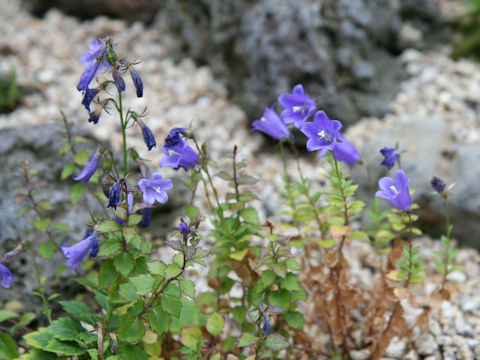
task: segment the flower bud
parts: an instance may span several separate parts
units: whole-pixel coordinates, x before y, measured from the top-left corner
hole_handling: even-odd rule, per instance
[[[109,201],[107,207],[113,207],[116,211],[116,208],[118,204],[120,201],[121,188],[121,184],[118,182],[116,182],[112,187],[110,190],[109,195]]]

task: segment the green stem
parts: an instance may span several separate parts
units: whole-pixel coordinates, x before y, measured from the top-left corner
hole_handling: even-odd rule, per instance
[[[123,172],[123,177],[125,178],[128,172],[128,157],[127,148],[126,131],[126,127],[128,123],[128,122],[124,120],[123,110],[122,99],[122,95],[120,91],[118,91],[118,111],[120,118],[122,135],[123,145],[123,163],[124,167]]]
[[[29,243],[28,246],[30,254],[31,254],[34,267],[35,271],[35,275],[39,289],[40,298],[42,299],[43,305],[43,311],[44,313],[47,317],[50,324],[52,323],[51,312],[49,308],[48,307],[48,302],[43,285],[41,279],[40,273],[37,261],[36,260],[36,256],[35,252],[31,243]]]

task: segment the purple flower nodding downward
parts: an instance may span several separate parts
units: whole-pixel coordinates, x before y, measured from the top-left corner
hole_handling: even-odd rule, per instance
[[[278,99],[279,102],[284,109],[281,115],[282,120],[287,124],[293,123],[298,128],[300,128],[304,122],[314,114],[316,110],[316,105],[314,100],[305,95],[304,89],[302,85],[298,84],[293,88],[292,93],[284,94],[280,95]]]
[[[90,252],[90,257],[95,257],[98,253],[98,246],[97,233],[91,230],[87,230],[87,236],[81,241],[69,247],[67,247],[64,243],[61,247],[62,251],[64,255],[67,259],[67,266],[73,269],[81,270],[80,266],[86,255]]]
[[[432,187],[436,190],[435,191],[442,195],[446,195],[447,193],[446,189],[445,191],[446,185],[446,183],[441,179],[435,176],[433,176],[431,182]]]
[[[269,108],[267,107],[264,111],[262,116],[260,120],[256,120],[252,122],[252,131],[260,131],[278,140],[282,140],[285,138],[290,136],[290,132],[282,119],[278,115],[273,108]]]
[[[188,223],[183,222],[180,222],[179,227],[180,233],[183,235],[190,233],[191,229],[190,228],[187,224]]]
[[[82,170],[77,176],[73,177],[74,180],[79,181],[80,181],[85,185],[90,179],[96,171],[99,165],[101,156],[100,152],[97,150],[96,152]]]
[[[385,177],[381,178],[378,182],[380,190],[376,192],[375,196],[386,199],[396,208],[401,210],[408,211],[412,205],[412,201],[409,190],[408,185],[410,181],[406,176],[402,168],[394,174],[394,178]]]
[[[89,111],[90,112],[91,111],[90,106],[91,103],[96,96],[97,96],[101,89],[101,87],[96,87],[98,88],[94,88],[85,90],[83,99],[82,100],[82,105],[84,105],[88,112]]]
[[[149,208],[143,208],[140,211],[141,216],[142,214],[142,218],[138,225],[145,228],[149,226],[150,225],[151,215],[151,209]]]
[[[146,204],[151,205],[156,201],[164,205],[168,200],[168,196],[165,191],[173,188],[173,185],[170,179],[162,179],[162,175],[159,173],[154,173],[151,179],[152,180],[144,179],[139,180],[138,185],[140,189],[143,193],[143,200]]]
[[[140,125],[144,141],[149,151],[154,147],[156,147],[156,143],[155,138],[152,132],[143,122],[139,121],[138,122],[139,126]]]
[[[114,83],[116,87],[119,92],[125,91],[125,82],[119,73],[118,69],[116,66],[112,68],[112,74],[114,81]]]
[[[109,201],[107,207],[113,207],[116,211],[116,208],[119,202],[120,202],[121,194],[121,184],[118,182],[116,182],[112,187],[110,190],[109,195]]]
[[[359,160],[360,156],[357,150],[352,143],[349,142],[341,132],[338,132],[337,137],[337,143],[335,148],[333,151],[336,160],[344,162],[351,165],[355,163]]]
[[[108,61],[106,57],[106,45],[109,38],[98,40],[96,39],[90,42],[89,46],[89,50],[83,54],[80,58],[80,62],[87,67],[82,74],[77,87],[78,91],[84,90],[86,91],[95,74],[99,73],[103,68],[110,70],[111,66]]]
[[[188,144],[182,135],[186,135],[186,129],[182,128],[174,128],[167,137],[162,147],[162,152],[168,156],[161,159],[160,163],[160,167],[171,166],[175,171],[182,167],[186,170],[198,163],[198,155]]]
[[[5,288],[10,288],[10,282],[12,282],[16,280],[16,278],[10,271],[7,267],[7,266],[2,263],[0,263],[0,278],[1,282],[0,285]]]
[[[342,126],[341,122],[337,120],[330,120],[324,111],[318,111],[315,115],[313,121],[304,123],[300,129],[305,135],[309,138],[306,145],[307,150],[310,151],[320,150],[320,155],[325,156],[328,151],[334,151],[337,145],[338,145],[337,140],[338,135]]]
[[[270,334],[271,330],[271,326],[270,322],[269,317],[267,314],[265,317],[264,323],[262,327],[262,332],[264,337],[266,337]]]
[[[141,78],[137,71],[131,66],[129,66],[129,69],[132,80],[134,85],[136,89],[136,93],[139,98],[143,96],[143,83]]]
[[[97,124],[104,108],[104,105],[100,104],[95,110],[89,113],[89,117],[88,122],[92,122],[95,124]]]
[[[390,148],[384,147],[384,148],[380,150],[380,152],[383,156],[383,160],[380,164],[386,166],[389,170],[393,168],[393,167],[397,161],[399,154],[396,148]]]

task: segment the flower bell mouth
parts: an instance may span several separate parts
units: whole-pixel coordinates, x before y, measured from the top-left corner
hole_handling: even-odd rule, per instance
[[[293,112],[301,113],[303,116],[305,113],[305,105],[301,105],[303,106],[293,106],[292,108]]]
[[[395,186],[391,185],[390,188],[390,189],[396,196],[399,192],[396,188]]]
[[[318,132],[318,136],[322,139],[324,139],[327,143],[331,143],[333,141],[333,137],[329,134],[324,131],[326,130],[321,130],[323,131]]]

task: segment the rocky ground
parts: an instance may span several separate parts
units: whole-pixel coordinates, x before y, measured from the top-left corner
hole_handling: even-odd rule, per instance
[[[172,127],[192,125],[199,139],[208,143],[213,158],[223,158],[235,144],[240,145],[240,156],[247,160],[250,172],[261,180],[255,187],[259,194],[258,208],[262,219],[272,215],[282,204],[275,190],[283,186],[280,178],[281,162],[273,143],[268,142],[259,134],[249,131],[249,120],[241,109],[229,101],[225,87],[215,79],[207,66],[199,67],[189,58],[173,59],[169,56],[176,47],[176,38],[157,27],[146,27],[139,22],[128,26],[122,21],[101,17],[83,22],[51,9],[43,19],[33,18],[21,5],[20,1],[9,0],[3,3],[0,15],[0,56],[10,60],[16,67],[21,85],[28,90],[20,107],[12,113],[0,115],[0,134],[8,134],[16,128],[20,133],[44,127],[39,136],[48,138],[47,127],[55,125],[61,110],[80,131],[93,133],[97,138],[118,150],[121,139],[114,117],[103,114],[99,124],[94,126],[87,123],[87,113],[81,105],[81,94],[74,88],[84,67],[77,60],[86,49],[91,39],[108,34],[118,43],[118,53],[142,61],[138,67],[145,84],[144,99],[137,100],[131,91],[126,105],[141,110],[148,105],[147,123],[153,131],[159,145]],[[447,55],[447,48],[428,52],[406,50],[401,57],[408,77],[400,84],[400,91],[391,105],[391,113],[382,119],[363,119],[346,134],[358,147],[367,165],[373,168],[381,161],[378,148],[393,145],[397,140],[407,152],[404,156],[410,174],[421,198],[432,198],[428,186],[423,187],[431,175],[443,175],[450,182],[457,182],[460,203],[467,203],[462,216],[478,227],[479,208],[478,174],[480,133],[480,66],[468,60],[452,61]],[[438,288],[440,280],[434,275],[433,268],[428,269],[426,282],[414,289],[421,307],[432,307],[430,320],[425,330],[415,329],[413,339],[396,339],[385,354],[390,359],[480,359],[480,288],[478,281],[480,274],[480,256],[476,250],[463,248],[457,258],[463,269],[450,275],[452,300],[443,302],[430,295]],[[375,275],[364,269],[364,261],[356,260],[368,258],[372,248],[365,244],[353,244],[352,269],[353,281],[368,286]],[[152,161],[151,168],[155,172],[161,155],[159,148],[147,153],[139,129],[133,128],[128,131],[128,141],[139,149],[142,156]],[[448,142],[447,150],[455,149],[454,160],[436,160],[437,150],[420,146],[430,137],[435,142]],[[312,156],[303,156],[300,163],[309,178],[321,178],[324,170]],[[436,240],[424,236],[416,241],[422,248],[422,256],[428,261],[439,246]],[[12,212],[12,196],[3,190],[0,205],[0,219]],[[411,325],[421,313],[420,309],[404,304]],[[13,144],[7,148],[3,142],[2,163],[17,150]],[[7,229],[2,226],[0,241],[5,243],[12,239]],[[6,169],[2,182],[10,192],[12,179]],[[221,193],[226,191],[225,182],[216,177],[215,181]],[[356,180],[362,182],[361,167],[352,169]],[[424,166],[415,168],[414,164],[425,151]],[[441,1],[444,11],[449,13],[453,2]],[[166,177],[183,175],[169,170],[161,170]],[[470,229],[471,244],[479,240],[477,233]],[[2,61],[0,71],[9,72],[8,61]],[[15,284],[14,297],[22,290],[22,284]],[[405,126],[412,130],[398,138]],[[25,282],[34,285],[25,270]],[[359,352],[357,359],[367,358],[368,354]],[[436,163],[425,170],[429,158]],[[288,168],[295,169],[294,161],[289,159]],[[380,137],[389,129],[393,129],[388,137]],[[7,300],[2,289],[1,299]],[[127,88],[132,86],[128,78]],[[160,256],[168,256],[164,251]]]

